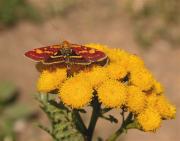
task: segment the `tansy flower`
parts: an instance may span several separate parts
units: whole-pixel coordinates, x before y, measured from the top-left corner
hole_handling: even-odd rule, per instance
[[[111,63],[118,63],[124,58],[118,54],[122,53],[120,51],[120,50],[113,48],[108,50],[107,50],[106,54],[107,54],[109,58]]]
[[[103,68],[105,67],[94,67],[91,71],[87,72],[82,72],[82,74],[79,74],[83,77],[91,84],[93,88],[97,89],[101,84],[103,82],[107,80],[108,79],[108,75],[106,69]]]
[[[144,110],[145,106],[145,97],[146,99],[145,93],[143,93],[138,87],[132,86],[128,86],[130,87],[127,87],[128,94],[127,99],[127,106],[131,112],[139,113]]]
[[[140,125],[144,131],[154,131],[160,127],[161,123],[161,116],[159,114],[155,109],[151,108],[148,108],[142,112],[137,116],[137,120]]]
[[[104,45],[98,44],[89,44],[85,45],[102,51],[105,53],[106,53],[106,54],[110,60],[111,63],[117,63],[121,61],[130,55],[130,54],[118,48],[110,48]]]
[[[126,59],[126,62],[128,71],[136,70],[136,69],[140,68],[144,68],[145,67],[144,64],[143,60],[136,55],[130,55],[124,59]]]
[[[157,98],[157,95],[155,93],[151,93],[151,94],[146,95],[146,107],[150,107],[157,108],[155,107],[156,105],[158,96]]]
[[[63,83],[59,89],[60,89],[59,94],[60,98],[64,104],[65,104],[73,108],[80,108],[86,105],[90,102],[93,95],[93,90],[91,86],[87,80],[80,77],[71,77]]]
[[[56,69],[56,70],[51,72],[51,71],[46,70],[42,71],[42,73],[40,75],[39,79],[37,83],[37,90],[41,92],[46,92],[46,93],[53,90],[57,89],[60,84],[66,79],[66,69]]]
[[[164,93],[164,87],[161,85],[162,84],[157,81],[155,79],[153,85],[154,91],[156,94],[160,94]]]
[[[113,79],[119,79],[124,78],[127,74],[128,73],[125,67],[120,64],[116,63],[118,64],[114,63],[110,63],[106,68],[107,70],[108,76]]]
[[[147,108],[148,107],[152,107],[157,110],[163,119],[171,119],[175,118],[176,110],[175,106],[171,105],[165,96],[161,95],[157,95],[154,93],[149,95],[148,95],[146,99]]]
[[[162,96],[156,96],[158,97],[157,100],[156,107],[158,111],[164,120],[165,119],[174,119],[175,118],[176,110],[175,106],[171,105],[165,96],[161,95]]]
[[[138,67],[140,68],[135,68],[130,71],[130,83],[140,88],[141,89],[146,91],[147,90],[151,89],[153,85],[154,80],[152,75],[147,69],[143,67]]]
[[[129,58],[129,57],[131,54],[123,50],[118,48],[114,48],[113,51],[119,59],[120,58],[122,59],[119,61],[123,61],[125,59]]]
[[[120,49],[116,48],[112,48],[112,49],[107,50],[106,54],[107,54],[109,58],[111,63],[116,64],[121,64],[123,68],[124,66],[126,68],[128,64],[128,62],[127,61],[130,55],[130,54]]]
[[[120,107],[123,104],[125,104],[126,96],[127,95],[126,86],[119,82],[118,81],[109,79],[110,80],[105,81],[98,89],[97,91],[98,93],[98,97],[100,102],[102,102],[102,104],[106,107],[112,108],[116,107]]]

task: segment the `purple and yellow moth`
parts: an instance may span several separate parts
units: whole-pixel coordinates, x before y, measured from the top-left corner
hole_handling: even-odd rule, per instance
[[[38,62],[42,62],[44,64],[56,64],[61,63],[70,64],[85,65],[89,65],[93,63],[100,62],[108,59],[107,55],[103,52],[93,48],[82,45],[74,44],[70,43],[67,41],[63,41],[61,44],[57,45],[52,45],[44,47],[34,49],[26,52],[25,55],[26,56],[31,59]]]

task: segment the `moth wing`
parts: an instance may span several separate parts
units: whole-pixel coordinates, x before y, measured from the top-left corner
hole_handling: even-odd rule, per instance
[[[35,61],[39,61],[37,62],[41,61],[46,60],[51,56],[54,56],[54,54],[58,53],[60,48],[62,47],[59,45],[51,45],[53,46],[49,46],[38,48],[25,52],[25,56]]]
[[[107,57],[107,55],[103,52],[96,49],[84,46],[73,44],[71,45],[72,49],[76,54],[81,56],[87,60],[93,62],[97,62],[105,60]]]

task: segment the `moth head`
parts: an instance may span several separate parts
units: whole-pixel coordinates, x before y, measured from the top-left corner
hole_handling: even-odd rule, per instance
[[[71,45],[68,41],[63,41],[61,45],[61,47],[60,51],[63,56],[68,56],[72,54],[72,50],[71,47],[70,49]]]

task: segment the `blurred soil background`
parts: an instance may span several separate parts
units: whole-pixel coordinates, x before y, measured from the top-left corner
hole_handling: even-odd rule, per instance
[[[0,96],[5,91],[9,97],[1,96],[0,105],[0,128],[1,132],[7,130],[7,132],[0,134],[0,141],[13,141],[13,137],[18,141],[52,141],[48,134],[35,126],[35,121],[41,121],[45,126],[49,124],[46,117],[39,108],[34,96],[36,92],[36,81],[38,77],[38,73],[35,68],[35,63],[29,60],[23,56],[24,52],[33,48],[45,46],[51,44],[57,44],[64,40],[79,44],[94,43],[98,43],[105,44],[111,47],[117,47],[138,55],[143,58],[147,67],[152,71],[154,75],[165,87],[167,96],[177,107],[177,116],[175,120],[165,121],[160,129],[155,133],[145,133],[135,130],[130,130],[127,135],[122,136],[119,140],[128,141],[179,141],[180,137],[180,83],[180,0],[174,0],[112,0],[114,1],[106,0],[43,0],[0,0],[0,90]],[[96,133],[104,138],[108,137],[119,125],[113,125],[102,120],[98,120],[98,125],[96,129]],[[10,110],[17,106],[8,105],[3,103],[12,103],[15,105],[23,104],[18,109]],[[18,90],[18,98],[14,95]],[[118,115],[118,111],[113,112]],[[7,113],[5,109],[9,109]],[[22,113],[18,111],[24,111]],[[14,115],[18,115],[16,118]]]

